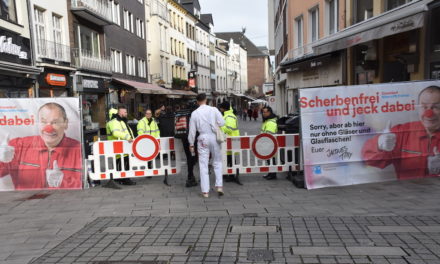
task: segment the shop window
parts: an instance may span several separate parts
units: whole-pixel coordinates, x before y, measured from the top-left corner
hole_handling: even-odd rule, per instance
[[[17,23],[16,7],[15,0],[1,0],[0,5],[0,18],[4,20],[10,21],[16,23]]]
[[[386,5],[386,11],[387,11],[391,10],[400,6],[408,3],[412,1],[413,0],[387,0]]]
[[[326,3],[326,27],[327,35],[333,34],[337,32],[338,30],[338,1],[336,0],[327,0]]]
[[[370,18],[373,16],[373,0],[353,0],[352,10],[353,18],[352,17],[353,24],[355,24]]]

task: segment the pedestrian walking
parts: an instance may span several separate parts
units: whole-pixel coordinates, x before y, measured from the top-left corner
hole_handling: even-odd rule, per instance
[[[242,117],[243,120],[246,121],[246,118],[248,114],[247,113],[247,109],[245,108],[243,108]]]
[[[253,111],[253,115],[254,121],[257,121],[258,115],[258,110],[256,106]]]
[[[195,148],[194,148],[196,133],[199,132],[199,136],[197,140],[197,148],[199,156],[199,163],[200,177],[202,196],[208,199],[210,186],[208,166],[209,164],[209,157],[211,154],[213,162],[212,162],[216,179],[215,182],[215,187],[218,194],[223,196],[222,161],[220,145],[217,140],[216,134],[218,129],[226,124],[225,123],[220,112],[217,108],[206,105],[207,99],[205,92],[197,95],[197,103],[200,107],[191,114],[190,127],[188,138],[190,146],[190,150],[193,154],[195,152]]]
[[[252,118],[253,112],[251,108],[250,108],[247,110],[249,121],[252,121]]]
[[[276,134],[278,131],[277,121],[277,117],[273,112],[272,108],[268,106],[262,109],[263,122],[262,125],[260,133]],[[276,173],[270,173],[264,176],[263,177],[267,180],[272,180],[277,178]]]
[[[229,102],[226,101],[219,105],[220,109],[220,110],[223,114],[223,117],[225,121],[225,125],[221,127],[222,131],[227,135],[231,137],[237,136],[241,136],[238,127],[238,121],[236,115],[234,114]],[[233,163],[233,153],[230,151],[228,151],[227,156],[227,163],[228,167],[232,167]],[[234,174],[228,174],[230,175],[225,175],[223,176],[225,181],[229,182],[237,180]]]
[[[126,107],[121,105],[117,108],[117,113],[112,115],[112,119],[108,122],[106,126],[107,130],[107,140],[126,140],[132,142],[134,138],[134,135],[131,129],[127,123],[127,117],[128,115]],[[116,167],[117,171],[123,171],[122,164],[122,158],[124,163],[124,169],[129,169],[129,157],[126,155],[121,158],[121,155],[117,155],[116,160]],[[128,185],[134,185],[137,183],[128,178],[126,179],[122,179],[114,180],[121,184]],[[111,112],[114,113],[114,111]]]

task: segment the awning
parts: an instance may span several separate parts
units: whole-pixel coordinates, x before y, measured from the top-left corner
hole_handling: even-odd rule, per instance
[[[369,41],[386,37],[392,35],[401,33],[422,27],[424,23],[424,14],[428,9],[427,4],[433,0],[424,0],[412,2],[369,19],[349,27],[339,32],[329,36],[317,42],[313,47],[314,55],[323,54],[338,50],[344,49]]]
[[[177,90],[173,89],[169,91],[172,92],[170,93],[174,95],[178,95],[187,96],[195,97],[198,95],[194,92],[185,90]]]
[[[113,77],[112,81],[126,85],[136,89],[139,93],[146,94],[171,94],[170,90],[166,89],[154,84],[148,83],[143,83],[129,80],[114,78]]]

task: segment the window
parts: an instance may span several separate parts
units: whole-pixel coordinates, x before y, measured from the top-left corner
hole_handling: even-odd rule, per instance
[[[38,54],[43,55],[47,54],[46,53],[46,40],[45,23],[45,19],[44,17],[45,15],[43,10],[36,7],[34,9],[34,15],[35,31],[37,42],[37,50]]]
[[[113,50],[112,48],[111,52],[112,70],[114,72],[121,73],[123,72],[122,61],[122,52],[117,50]]]
[[[80,34],[80,47],[83,51],[83,55],[91,56],[100,58],[100,55],[99,34],[96,32],[88,28],[83,26],[79,26]]]
[[[126,10],[124,10],[124,29],[125,29],[133,33],[134,33],[134,27],[133,14],[129,12]]]
[[[111,6],[112,20],[115,24],[120,25],[120,8],[119,3],[114,2],[116,1],[111,0],[110,2]]]
[[[60,46],[62,43],[62,38],[61,19],[62,19],[60,16],[53,14],[52,17],[53,38],[54,44],[55,42],[54,49],[54,50],[56,58],[60,58],[63,54],[62,53],[62,47]]]
[[[353,13],[352,11],[353,17],[353,24],[359,23],[360,22],[372,17],[373,15],[373,0],[353,0]]]
[[[1,19],[17,23],[16,8],[15,0],[1,0],[0,5],[0,17]]]
[[[146,78],[146,67],[145,60],[139,59],[138,60],[138,76],[142,78]]]
[[[141,20],[137,18],[136,20],[136,24],[137,36],[143,39],[145,38],[145,33],[144,33],[145,31],[144,22]]]
[[[302,16],[295,20],[296,38],[295,44],[296,43],[295,47],[302,47],[303,45],[303,20]]]
[[[328,35],[336,33],[338,30],[338,1],[336,0],[327,0],[326,3],[326,17],[327,23],[326,22],[327,29],[326,27],[327,35]]]
[[[309,16],[310,20],[309,25],[309,38],[310,42],[314,42],[314,41],[318,40],[319,36],[319,20],[318,22],[319,16],[319,11],[318,7],[314,8],[309,11]]]
[[[413,0],[388,0],[386,3],[386,11],[387,11],[391,10],[400,6],[408,3],[412,1]]]
[[[136,75],[135,62],[135,57],[130,55],[126,55],[126,74],[129,75],[135,76]]]

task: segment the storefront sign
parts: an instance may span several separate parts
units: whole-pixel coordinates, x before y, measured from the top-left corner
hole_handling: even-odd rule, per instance
[[[397,179],[407,179],[440,176],[440,110],[436,108],[440,103],[440,81],[415,82],[384,84],[300,89],[300,97],[299,102],[301,110],[302,136],[304,159],[304,169],[308,189],[375,182]]]
[[[0,191],[13,190],[64,189],[82,189],[83,169],[81,147],[81,130],[79,98],[42,98],[20,99],[7,98],[9,99],[0,99]],[[48,145],[52,149],[49,152]]]
[[[66,76],[61,74],[48,73],[46,76],[46,79],[45,79],[48,84],[54,86],[62,86],[62,87],[66,86],[67,82]]]
[[[30,42],[28,38],[24,38],[13,32],[8,31],[0,29],[0,60],[16,63],[29,65],[31,64],[30,59]]]
[[[99,88],[99,84],[98,80],[95,80],[83,79],[83,86],[84,88],[97,89]]]

